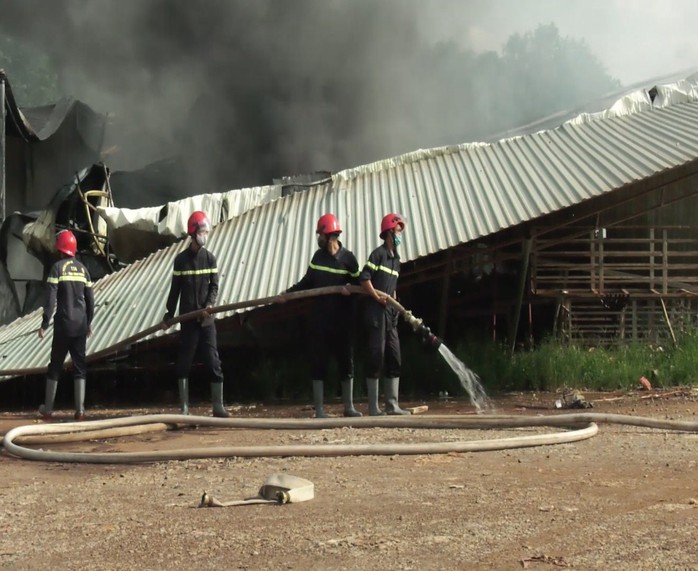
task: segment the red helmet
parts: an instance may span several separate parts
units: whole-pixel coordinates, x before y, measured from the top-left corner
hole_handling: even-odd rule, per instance
[[[68,230],[63,230],[57,234],[55,246],[58,251],[69,256],[74,257],[76,252],[77,246],[76,238],[72,232]]]
[[[389,213],[383,217],[381,224],[380,238],[383,239],[385,235],[388,231],[400,226],[401,231],[405,226],[404,218],[400,215],[395,213]]]
[[[187,234],[191,236],[195,235],[199,229],[211,230],[211,225],[206,213],[200,211],[196,211],[191,214],[188,220],[187,227]]]
[[[318,221],[317,226],[316,233],[321,233],[327,235],[327,234],[338,233],[338,234],[342,232],[340,224],[336,216],[330,213],[327,213],[320,217]]]

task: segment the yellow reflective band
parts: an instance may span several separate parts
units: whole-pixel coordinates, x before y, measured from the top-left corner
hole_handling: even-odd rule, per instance
[[[217,268],[207,268],[209,269],[194,270],[176,271],[178,270],[173,271],[173,275],[178,276],[201,275],[218,273]]]
[[[70,274],[68,275],[60,276],[55,282],[51,282],[49,279],[49,283],[68,282],[80,282],[86,284],[88,283],[84,275]]]
[[[317,265],[310,263],[309,265],[311,269],[322,271],[330,273],[345,275],[350,275],[355,277],[359,275],[359,272],[356,272],[356,274],[351,273],[349,270],[346,270],[329,267]]]
[[[375,271],[382,271],[394,276],[399,277],[399,272],[396,271],[381,265],[376,265],[369,261],[368,260],[366,265]]]
[[[52,284],[58,284],[58,278],[50,277],[48,278],[47,279],[47,283]]]

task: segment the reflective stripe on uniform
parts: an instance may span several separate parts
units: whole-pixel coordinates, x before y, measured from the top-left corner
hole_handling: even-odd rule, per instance
[[[310,268],[318,271],[322,271],[335,274],[348,275],[353,277],[357,277],[361,273],[358,270],[353,273],[348,270],[329,267],[327,266],[322,266],[311,263],[309,265]]]
[[[382,271],[394,276],[399,277],[399,272],[396,271],[381,265],[376,265],[369,261],[367,261],[366,265],[375,271]]]
[[[186,270],[182,271],[174,270],[172,275],[178,276],[199,275],[219,273],[218,272],[217,268],[206,268],[208,269],[192,270]]]
[[[51,277],[47,278],[47,283],[52,284],[57,284],[60,282],[80,282],[86,284],[87,287],[91,287],[92,283],[87,281],[84,275],[64,275],[57,278]]]

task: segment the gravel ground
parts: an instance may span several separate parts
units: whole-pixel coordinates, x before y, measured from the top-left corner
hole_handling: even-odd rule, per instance
[[[698,569],[697,531],[698,485],[696,474],[698,435],[603,424],[597,436],[579,443],[500,451],[435,455],[308,458],[240,458],[191,460],[129,465],[101,465],[34,462],[0,454],[0,567],[11,569],[461,569]],[[260,444],[428,442],[497,438],[547,432],[551,429],[524,429],[495,431],[343,428],[311,431],[187,429],[112,440],[50,445],[52,450],[121,451]],[[698,421],[698,392],[686,390],[648,398],[648,393],[586,395],[595,405],[594,411]],[[306,503],[197,509],[204,489],[223,501],[253,497],[268,475],[284,471],[315,483],[315,499]],[[556,395],[515,394],[496,400],[498,414],[542,414],[551,412]],[[238,407],[236,415],[264,417],[309,416],[301,407]],[[472,414],[466,401],[402,403],[411,406],[428,404],[430,414]],[[10,427],[36,422],[30,414],[0,414],[0,431],[4,434]],[[99,417],[174,411],[170,410],[101,410]],[[204,407],[193,412],[209,414]]]

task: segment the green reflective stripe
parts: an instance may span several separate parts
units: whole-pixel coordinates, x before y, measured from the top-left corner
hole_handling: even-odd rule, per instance
[[[47,279],[47,283],[52,284],[58,284],[58,278],[50,277],[48,278]]]
[[[87,284],[87,280],[84,275],[64,275],[57,278],[56,282],[52,282],[49,277],[49,283],[68,282],[79,282]]]
[[[396,271],[381,265],[377,265],[372,263],[373,262],[368,261],[366,265],[375,271],[382,271],[394,276],[399,277],[399,272]]]
[[[182,271],[174,270],[172,275],[178,276],[199,275],[219,273],[218,272],[217,268],[207,268],[209,269],[193,270],[186,270]]]
[[[87,287],[91,288],[93,284],[91,281],[87,281],[89,282],[86,282],[86,287]]]
[[[361,274],[361,270],[357,270],[356,272],[350,274],[352,277],[357,278]]]
[[[309,265],[311,269],[322,271],[330,273],[346,275],[354,275],[348,270],[339,269],[330,267],[317,265],[310,263]],[[358,275],[358,272],[355,274]]]

